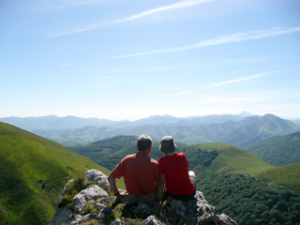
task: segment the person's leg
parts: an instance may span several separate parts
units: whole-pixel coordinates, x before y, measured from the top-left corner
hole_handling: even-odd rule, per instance
[[[191,193],[193,194],[185,195],[178,195],[167,192],[166,194],[168,198],[168,196],[169,196],[173,198],[178,200],[185,201],[193,200],[194,198],[195,192]]]
[[[138,203],[150,203],[154,202],[154,201],[156,197],[156,192],[153,193],[146,196],[137,196],[129,194],[129,198],[135,202]]]
[[[194,171],[189,171],[189,175],[190,179],[193,184],[195,188],[196,191],[196,176]]]

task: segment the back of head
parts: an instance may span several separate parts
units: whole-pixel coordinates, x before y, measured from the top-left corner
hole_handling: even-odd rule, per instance
[[[159,150],[166,154],[174,153],[177,148],[176,144],[174,144],[174,141],[172,136],[164,136],[161,141],[160,143]]]
[[[144,152],[148,150],[148,149],[152,147],[152,139],[146,134],[142,134],[144,135],[139,136],[137,140],[137,149],[140,151],[144,151]]]

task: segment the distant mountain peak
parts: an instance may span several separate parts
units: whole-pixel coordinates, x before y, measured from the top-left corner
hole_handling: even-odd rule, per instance
[[[254,115],[248,112],[244,111],[238,114],[237,115],[244,118],[247,117],[252,116]]]

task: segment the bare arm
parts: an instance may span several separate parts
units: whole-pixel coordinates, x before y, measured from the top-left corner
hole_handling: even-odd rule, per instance
[[[165,179],[165,174],[160,174],[158,178],[158,182],[157,189],[156,200],[150,204],[154,205],[153,206],[154,208],[154,211],[159,211],[160,209],[160,205],[159,201],[162,199],[162,195],[164,187]]]
[[[108,179],[110,186],[110,191],[115,194],[119,193],[116,183],[116,181],[114,177],[110,175],[109,175],[107,179]]]

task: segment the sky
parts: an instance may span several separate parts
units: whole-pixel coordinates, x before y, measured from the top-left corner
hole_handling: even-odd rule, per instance
[[[135,120],[155,115],[172,115],[177,117],[200,116],[214,114],[236,114],[246,111],[256,115],[262,115],[269,113],[286,118],[300,118],[300,0],[294,0],[121,0],[1,0],[0,8],[0,117],[16,116],[21,117],[54,115],[61,116],[72,115],[87,118],[92,117],[116,120]]]

